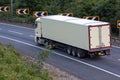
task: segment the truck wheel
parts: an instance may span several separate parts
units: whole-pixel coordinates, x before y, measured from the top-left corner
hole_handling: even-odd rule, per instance
[[[38,46],[41,45],[37,42],[39,41],[36,41],[36,45]]]
[[[74,49],[72,49],[72,55],[75,56],[76,56],[76,50]]]
[[[81,50],[80,49],[77,53],[77,56],[80,58],[84,58],[85,56],[85,52]]]
[[[50,49],[50,43],[49,42],[45,42],[45,47]]]
[[[39,40],[39,38],[37,36],[35,43],[36,41],[36,45],[40,45]]]
[[[69,46],[67,49],[67,52],[70,56],[71,52],[71,48]]]
[[[39,45],[43,45],[44,43],[44,39],[41,38],[37,38],[36,44]]]
[[[45,42],[45,47],[49,49],[50,49],[54,48],[52,47],[52,43],[50,42]]]

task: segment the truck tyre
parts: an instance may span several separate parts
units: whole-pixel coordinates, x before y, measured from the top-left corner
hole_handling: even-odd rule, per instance
[[[71,48],[69,47],[68,46],[67,50],[66,50],[69,55],[71,54]]]
[[[35,43],[36,41],[36,45],[39,46],[40,45],[39,40],[39,38],[37,36]]]
[[[85,56],[85,52],[81,50],[80,49],[77,53],[77,56],[80,58],[84,58]]]
[[[45,44],[44,44],[46,48],[49,48],[49,42],[47,41],[46,40]]]
[[[36,42],[37,45],[43,45],[44,43],[44,39],[37,37]]]
[[[76,56],[76,49],[72,49],[72,52],[71,52],[73,56]]]
[[[44,43],[46,48],[51,49],[52,49],[52,43],[48,41],[47,41]]]

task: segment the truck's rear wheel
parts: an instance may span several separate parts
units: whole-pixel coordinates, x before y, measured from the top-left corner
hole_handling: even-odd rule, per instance
[[[71,48],[69,47],[68,46],[67,50],[66,50],[69,55],[71,54]]]
[[[71,52],[73,56],[76,56],[76,49],[72,49],[72,52]]]
[[[84,58],[86,55],[84,51],[80,50],[78,50],[77,55],[79,58]]]

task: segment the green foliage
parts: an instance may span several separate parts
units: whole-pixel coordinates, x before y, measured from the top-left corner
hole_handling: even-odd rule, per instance
[[[38,61],[36,62],[39,63],[38,65],[41,70],[43,67],[43,65],[46,60],[50,55],[51,52],[48,50],[43,50],[42,52],[38,53],[37,58]]]
[[[9,5],[10,1],[11,0],[1,0],[0,3],[1,6],[5,6]]]
[[[28,15],[20,16],[14,15],[14,16],[9,13],[1,13],[0,16],[1,19],[11,22],[22,23],[27,23],[34,24],[35,19],[31,16],[33,15]]]
[[[7,13],[4,12],[0,13],[0,18],[4,18],[9,19],[11,17],[10,13]]]
[[[118,30],[116,27],[116,22],[119,18],[120,19],[119,11],[120,13],[119,9],[120,11],[120,4],[119,6],[120,2],[119,0],[103,0],[105,1],[101,1],[100,0],[99,5],[98,4],[95,8],[96,15],[99,15],[100,16],[102,21],[106,21],[111,23],[112,29],[111,27],[112,31],[113,32],[115,33],[118,32],[117,30]]]
[[[48,72],[44,70],[41,68],[40,69],[40,65],[38,65],[39,63],[37,62],[29,61],[29,59],[21,57],[21,55],[15,50],[13,46],[9,45],[4,46],[3,44],[0,44],[0,80],[52,80],[52,78],[48,77]],[[45,60],[40,59],[40,60],[44,61]]]

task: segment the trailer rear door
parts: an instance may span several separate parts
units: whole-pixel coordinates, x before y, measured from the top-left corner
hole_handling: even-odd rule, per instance
[[[90,41],[90,50],[92,50],[104,48],[109,48],[111,46],[110,41],[110,25],[100,25],[98,26],[90,26],[89,30],[90,34],[89,33]]]

